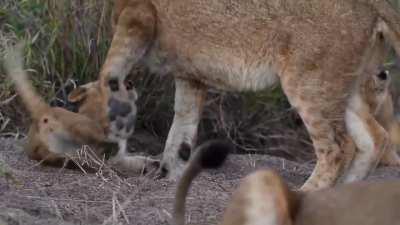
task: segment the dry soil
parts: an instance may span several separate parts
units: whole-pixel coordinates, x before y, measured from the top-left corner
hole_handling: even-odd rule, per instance
[[[85,174],[80,171],[46,167],[39,165],[35,161],[29,160],[23,152],[18,141],[11,139],[0,139],[0,161],[3,165],[3,174],[0,178],[0,225],[29,225],[38,224],[42,225],[67,224],[118,224],[157,225],[168,224],[170,217],[175,187],[175,183],[164,180],[156,180],[145,177],[136,177],[122,178],[110,172]],[[232,192],[242,177],[256,169],[265,168],[272,168],[278,171],[292,187],[297,187],[302,184],[310,173],[313,167],[312,163],[301,164],[283,159],[264,155],[231,155],[225,165],[217,171],[208,171],[195,181],[188,199],[188,208],[187,219],[188,223],[197,225],[214,224],[219,220]],[[377,169],[367,180],[374,180],[395,179],[400,177],[400,169],[396,168],[383,167]],[[4,176],[4,170],[10,172],[12,176]]]

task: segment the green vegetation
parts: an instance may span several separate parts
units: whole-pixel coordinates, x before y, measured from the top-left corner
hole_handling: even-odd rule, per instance
[[[40,86],[40,90],[50,98],[54,95],[55,90],[71,78],[84,82],[93,79],[97,74],[106,54],[109,41],[110,31],[109,20],[111,8],[111,1],[101,0],[72,1],[68,0],[7,0],[2,2],[0,9],[0,57],[4,54],[5,47],[22,40],[26,43],[26,66],[31,69],[33,83]],[[0,68],[0,79],[7,81],[0,84],[0,99],[5,98],[9,93],[10,85],[4,75],[4,71]]]

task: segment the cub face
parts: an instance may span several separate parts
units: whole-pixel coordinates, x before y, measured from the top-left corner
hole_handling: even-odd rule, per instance
[[[382,111],[382,107],[385,107],[383,103],[390,97],[389,88],[391,82],[391,78],[388,71],[382,70],[370,78],[366,80],[366,81],[361,87],[361,94],[365,102],[369,107],[372,114],[376,116]]]
[[[100,89],[98,81],[94,81],[78,87],[71,91],[71,92],[68,96],[68,101],[72,103],[78,104],[78,113],[89,117],[96,121],[98,121],[103,128],[107,131],[109,124],[109,122],[107,118],[106,111],[103,106],[105,104],[103,95]]]
[[[70,102],[79,104],[79,108],[78,113],[87,116],[92,119],[99,122],[99,123],[104,130],[108,140],[106,141],[116,142],[128,139],[134,131],[137,109],[135,103],[138,97],[136,92],[130,83],[126,82],[124,86],[126,92],[123,97],[127,100],[123,102],[116,101],[112,98],[109,98],[101,85],[101,81],[94,81],[78,87],[69,94],[68,99]]]

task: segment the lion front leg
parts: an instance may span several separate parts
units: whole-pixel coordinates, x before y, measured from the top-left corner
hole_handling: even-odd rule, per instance
[[[137,94],[134,88],[126,87],[124,83],[126,77],[130,72],[133,66],[143,59],[154,41],[155,23],[156,18],[155,14],[155,10],[151,3],[143,1],[137,4],[127,5],[119,14],[110,48],[107,54],[107,57],[100,73],[100,84],[103,100],[102,104],[106,112],[106,119],[109,123],[107,126],[109,140],[115,142],[126,139],[133,133],[136,116],[136,104]]]
[[[175,103],[174,107],[175,113],[172,125],[170,129],[163,154],[163,157],[161,165],[161,176],[176,180],[183,170],[185,162],[189,159],[191,150],[196,141],[197,130],[204,102],[206,98],[206,88],[201,84],[196,82],[184,80],[176,78],[175,81],[176,85],[175,98]]]

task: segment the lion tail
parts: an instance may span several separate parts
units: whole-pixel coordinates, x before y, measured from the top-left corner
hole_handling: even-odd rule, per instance
[[[41,116],[44,111],[50,107],[50,106],[46,104],[43,100],[34,90],[28,79],[28,76],[26,72],[23,68],[22,44],[20,44],[16,47],[12,48],[8,49],[8,50],[4,58],[4,66],[6,70],[7,74],[13,81],[15,85],[17,91],[21,97],[22,100],[31,114],[33,118],[37,119]]]
[[[185,204],[187,195],[191,184],[194,178],[198,176],[203,169],[215,169],[221,166],[227,157],[229,153],[232,149],[232,145],[222,141],[214,140],[213,141],[209,141],[201,145],[196,148],[195,153],[189,162],[177,186],[176,194],[175,198],[174,209],[173,215],[174,225],[185,225]]]

